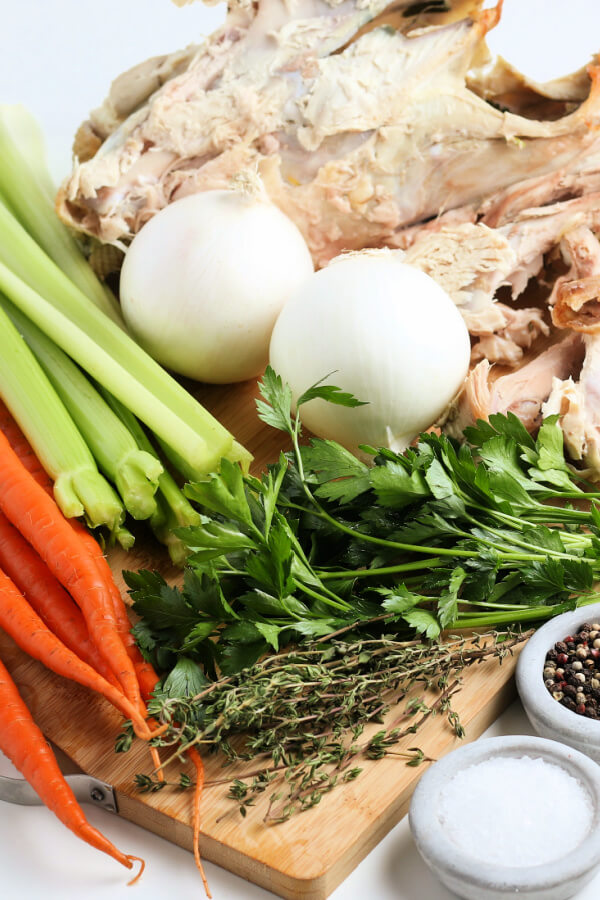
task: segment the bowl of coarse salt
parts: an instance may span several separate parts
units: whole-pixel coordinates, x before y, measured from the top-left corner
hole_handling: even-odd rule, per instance
[[[409,813],[409,822],[416,845],[423,859],[445,885],[458,896],[470,900],[495,900],[515,895],[524,900],[565,900],[575,895],[593,877],[600,865],[600,766],[584,754],[554,741],[531,736],[508,736],[480,740],[452,752],[438,761],[423,775],[414,792]]]
[[[541,626],[528,641],[520,654],[516,669],[516,682],[519,695],[528,718],[540,736],[560,741],[585,753],[600,763],[600,719],[588,717],[584,707],[588,699],[600,698],[600,635],[595,628],[600,619],[600,602],[578,608],[555,617]],[[564,661],[556,662],[548,659],[548,653],[558,646],[565,651]],[[577,712],[577,690],[583,690],[584,708]],[[591,634],[585,642],[578,643],[584,623]],[[573,697],[570,708],[562,704],[570,702],[569,691]]]

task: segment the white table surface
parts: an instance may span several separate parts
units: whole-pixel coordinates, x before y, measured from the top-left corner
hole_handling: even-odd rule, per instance
[[[37,116],[45,131],[51,171],[58,182],[69,170],[71,139],[79,123],[102,101],[112,78],[142,59],[196,42],[220,24],[224,15],[223,6],[203,7],[199,2],[180,10],[164,0],[3,0],[0,36],[0,102],[23,103]],[[126,873],[116,863],[74,838],[46,809],[16,807],[0,801],[0,899],[5,900],[108,900],[133,900],[137,895],[147,900],[164,900],[172,895],[202,897],[202,888],[191,854],[108,813],[87,807],[90,820],[124,851],[146,858],[147,866],[142,881],[132,888],[126,887]],[[489,45],[534,78],[541,80],[565,74],[586,62],[600,47],[600,3],[596,0],[506,0],[503,22],[489,38]],[[333,900],[451,900],[451,895],[430,874],[414,848],[406,819],[399,823],[332,895]],[[259,900],[273,895],[207,862],[206,869],[215,900]],[[498,721],[487,734],[532,733],[518,701]],[[592,900],[600,890],[600,875],[578,896],[578,900]],[[0,756],[0,774],[15,774],[9,762]]]

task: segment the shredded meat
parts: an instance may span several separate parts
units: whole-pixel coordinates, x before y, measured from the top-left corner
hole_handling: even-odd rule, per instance
[[[411,4],[376,0],[300,0],[292,5],[273,0],[259,0],[258,4],[238,3],[231,6],[225,25],[197,49],[144,64],[116,81],[107,102],[91,117],[91,127],[101,137],[111,132],[93,158],[78,163],[60,194],[58,209],[66,222],[106,241],[127,240],[163,205],[195,191],[225,186],[241,168],[258,168],[271,198],[301,227],[318,266],[340,252],[389,243],[400,228],[468,204],[480,205],[491,195],[526,178],[549,176],[571,166],[575,157],[600,152],[597,71],[576,78],[576,85],[526,85],[530,96],[563,109],[566,95],[573,110],[558,118],[544,119],[500,109],[482,62],[489,58],[484,35],[498,21],[499,9],[481,9],[482,2],[454,3],[448,14],[402,15]]]
[[[272,200],[294,220],[303,233],[318,267],[343,251],[386,246],[440,282],[459,309],[472,336],[472,368],[442,427],[459,437],[465,425],[496,412],[514,411],[533,432],[546,414],[558,413],[570,454],[600,480],[600,84],[600,67],[595,64],[543,85],[524,76],[502,59],[492,60],[485,42],[486,32],[498,22],[502,5],[483,10],[483,0],[450,0],[442,11],[406,0],[230,0],[225,25],[201,45],[142,63],[116,79],[106,100],[78,130],[75,163],[57,198],[57,211],[69,225],[106,243],[127,243],[159,209],[187,194],[226,186],[244,170],[258,171]]]

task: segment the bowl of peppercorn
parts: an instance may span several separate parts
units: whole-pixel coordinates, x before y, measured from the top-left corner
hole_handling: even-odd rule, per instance
[[[559,741],[581,751],[600,764],[600,602],[562,614],[543,625],[528,641],[519,658],[516,671],[517,688],[526,713],[532,725],[541,736]]]

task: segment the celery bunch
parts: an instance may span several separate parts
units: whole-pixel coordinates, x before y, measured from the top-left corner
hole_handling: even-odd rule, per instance
[[[34,121],[23,108],[0,106],[0,367],[0,394],[54,482],[55,498],[67,516],[84,515],[91,526],[106,526],[114,537],[128,547],[133,539],[123,524],[127,511],[136,519],[149,519],[160,539],[166,543],[174,561],[182,563],[182,545],[173,534],[174,526],[196,523],[197,515],[164,467],[138,419],[153,433],[183,477],[199,478],[217,469],[223,457],[247,467],[251,458],[226,429],[127,335],[113,294],[98,281],[73,238],[54,213],[51,181],[44,162],[42,138]]]

